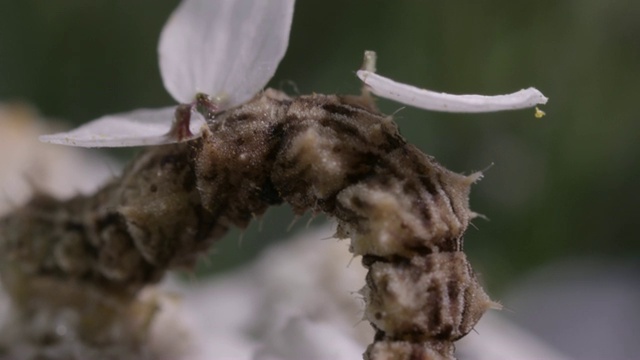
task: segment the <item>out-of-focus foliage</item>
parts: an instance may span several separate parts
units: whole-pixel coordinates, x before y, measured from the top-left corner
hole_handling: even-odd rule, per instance
[[[411,141],[455,171],[468,173],[495,164],[472,192],[472,208],[492,219],[488,222],[478,219],[465,238],[472,262],[490,286],[497,290],[530,268],[557,258],[587,255],[640,259],[640,242],[633,230],[640,216],[637,186],[640,175],[640,125],[635,102],[640,90],[640,2],[587,0],[522,2],[495,0],[474,3],[458,1],[301,1],[297,4],[289,50],[271,85],[290,93],[357,93],[360,87],[354,71],[359,67],[364,50],[377,50],[379,58],[378,72],[400,81],[450,93],[502,94],[533,85],[550,98],[543,120],[534,119],[533,110],[492,114],[470,115],[430,113],[380,101],[381,106],[387,113],[395,113],[403,133]],[[158,71],[156,45],[161,27],[177,0],[125,0],[25,0],[0,2],[0,101],[21,100],[34,104],[45,116],[80,123],[108,113],[172,104],[172,100],[163,88]],[[269,239],[282,235],[292,218],[289,212],[280,210],[267,213],[262,233],[256,224],[249,228],[238,246],[237,232],[218,246],[209,266],[221,269],[266,245]]]

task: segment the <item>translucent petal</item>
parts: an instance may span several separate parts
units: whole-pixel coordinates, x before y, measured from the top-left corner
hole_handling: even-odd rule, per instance
[[[491,96],[477,95],[456,95],[436,92],[396,82],[367,70],[359,70],[357,75],[370,89],[376,95],[408,105],[423,109],[447,112],[490,112],[506,110],[512,110],[532,107],[538,104],[545,104],[548,100],[541,92],[534,88],[524,89],[511,94]]]
[[[184,0],[171,16],[161,34],[158,51],[162,78],[167,91],[180,103],[190,103],[198,91],[213,96],[226,95],[230,106],[238,105],[248,100],[264,87],[273,75],[287,48],[293,13],[294,0]]]
[[[142,109],[127,113],[105,116],[67,132],[41,136],[39,139],[44,142],[81,147],[120,147],[158,145],[179,142],[174,137],[168,136],[173,122],[175,107],[158,109]],[[203,126],[207,125],[203,117],[196,113],[192,112],[190,124],[190,129],[193,136],[180,141],[189,140],[200,136]]]

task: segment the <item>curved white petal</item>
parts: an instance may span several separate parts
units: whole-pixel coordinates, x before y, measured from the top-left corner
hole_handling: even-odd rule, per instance
[[[179,103],[190,103],[198,91],[212,96],[226,95],[229,107],[238,105],[248,100],[264,87],[273,75],[287,48],[293,13],[294,0],[184,0],[171,16],[162,32],[158,48],[161,74],[166,89]]]
[[[506,110],[512,110],[532,107],[538,104],[545,104],[548,99],[541,92],[534,88],[524,89],[511,94],[491,96],[475,95],[456,95],[436,92],[396,82],[367,70],[358,70],[357,75],[371,90],[376,95],[408,105],[423,109],[447,112],[467,112],[471,113],[482,112],[490,112]]]
[[[81,147],[122,147],[156,145],[180,142],[176,139],[168,135],[173,122],[175,107],[158,109],[142,109],[127,113],[105,116],[67,132],[41,136],[38,138],[43,142]],[[203,127],[206,123],[203,117],[193,111],[190,123],[190,129],[193,136],[179,141],[186,141],[200,136]]]

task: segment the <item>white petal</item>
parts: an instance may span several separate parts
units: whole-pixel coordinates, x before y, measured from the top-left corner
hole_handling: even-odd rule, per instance
[[[226,95],[230,106],[238,105],[248,100],[264,87],[273,75],[287,48],[293,13],[294,0],[183,0],[179,7],[175,10],[162,31],[158,48],[161,73],[165,87],[170,94],[180,103],[190,103],[198,91],[213,96]]]
[[[81,147],[120,147],[158,145],[179,142],[174,137],[168,136],[173,122],[175,107],[158,109],[142,109],[127,113],[105,116],[81,126],[69,132],[40,136],[39,139],[44,142]],[[193,136],[180,141],[189,140],[200,136],[203,127],[206,123],[203,117],[192,111],[190,126]]]
[[[491,96],[477,95],[456,95],[436,92],[396,82],[369,71],[361,70],[356,74],[371,90],[376,95],[408,105],[423,109],[447,112],[490,112],[506,110],[512,110],[532,107],[538,104],[545,104],[548,99],[535,88],[524,89],[511,94]]]

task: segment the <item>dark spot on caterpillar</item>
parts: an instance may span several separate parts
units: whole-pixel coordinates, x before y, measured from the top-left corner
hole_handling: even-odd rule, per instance
[[[272,182],[269,178],[268,180],[264,182],[260,188],[260,199],[269,205],[277,205],[282,204],[283,200]]]
[[[378,256],[372,255],[364,255],[362,258],[362,263],[364,267],[369,267],[376,262],[389,262],[386,258]]]
[[[330,104],[325,104],[321,107],[325,110],[331,113],[347,117],[351,117],[356,113],[354,110],[347,106],[333,103],[328,103]]]

